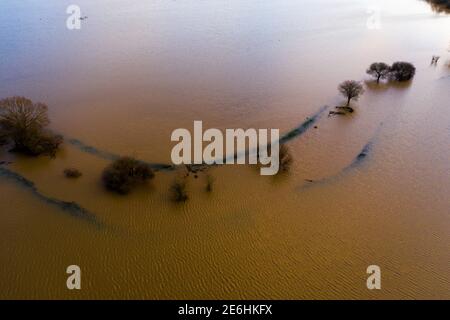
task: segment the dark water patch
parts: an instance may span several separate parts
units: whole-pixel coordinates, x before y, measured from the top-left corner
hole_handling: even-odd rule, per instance
[[[75,202],[64,201],[62,200],[46,196],[39,191],[33,182],[19,174],[15,172],[4,167],[0,167],[0,177],[2,177],[13,181],[30,191],[32,194],[41,200],[49,204],[57,207],[61,209],[66,212],[73,217],[79,218],[92,224],[99,228],[104,226],[96,217],[95,215]]]

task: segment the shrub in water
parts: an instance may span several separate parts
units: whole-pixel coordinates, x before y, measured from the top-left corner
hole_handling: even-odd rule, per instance
[[[102,177],[103,182],[106,188],[121,194],[127,194],[133,187],[154,177],[154,174],[151,168],[147,165],[135,159],[128,157],[123,157],[110,164],[104,171]]]
[[[280,145],[279,154],[280,167],[280,171],[285,172],[289,171],[293,161],[291,154],[288,147],[285,145]]]
[[[173,195],[173,200],[176,202],[184,202],[188,200],[188,197],[186,189],[187,189],[186,181],[183,179],[178,179],[173,182],[173,183],[171,187],[172,197]]]
[[[82,174],[78,169],[74,168],[68,168],[64,170],[64,175],[68,178],[78,178],[83,175]]]
[[[206,178],[207,179],[206,184],[206,191],[208,192],[212,192],[213,188],[214,181],[213,177],[208,174]]]

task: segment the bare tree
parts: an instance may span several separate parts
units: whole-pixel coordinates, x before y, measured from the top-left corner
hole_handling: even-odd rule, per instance
[[[372,63],[366,72],[370,75],[376,78],[378,84],[380,81],[380,79],[384,79],[388,77],[390,70],[390,66],[385,63],[381,62],[375,62],[377,63]]]
[[[14,142],[14,150],[34,155],[43,154],[49,154],[53,155],[61,142],[63,138],[51,134],[45,131],[50,122],[47,113],[48,108],[45,104],[39,103],[34,103],[29,99],[22,97],[10,97],[0,101],[0,127],[6,137]]]
[[[30,136],[40,131],[50,123],[47,114],[47,106],[43,104],[39,103],[34,104],[32,101],[23,97],[10,97],[12,98],[7,98],[0,101],[1,114],[0,117],[0,124],[6,132],[15,143],[17,147],[25,145]]]
[[[338,87],[338,89],[342,95],[343,95],[348,99],[347,102],[347,106],[349,106],[352,99],[357,100],[358,100],[359,96],[363,94],[365,92],[361,83],[353,80],[348,80],[341,83]]]

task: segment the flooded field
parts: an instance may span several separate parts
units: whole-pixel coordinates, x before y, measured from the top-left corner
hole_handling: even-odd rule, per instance
[[[76,0],[86,18],[78,31],[66,29],[66,1],[3,0],[0,4],[0,98],[18,95],[48,104],[52,129],[66,138],[56,157],[28,158],[0,149],[0,268],[0,298],[54,298],[239,299],[337,299],[450,298],[450,66],[450,15],[436,12],[424,1],[251,0],[107,1]],[[205,128],[278,128],[283,136],[297,128],[287,141],[295,162],[289,172],[275,176],[261,176],[255,166],[237,165],[216,166],[188,178],[188,201],[179,205],[171,201],[169,189],[179,170],[159,170],[150,183],[123,197],[104,190],[100,173],[116,155],[129,155],[153,164],[171,164],[171,132],[177,128],[192,128],[194,120],[202,120]],[[376,84],[364,71],[375,61],[409,61],[418,68],[412,82]],[[337,91],[338,84],[348,78],[364,82],[365,94],[352,105],[356,112],[345,116],[327,116],[335,106],[346,102]],[[82,290],[66,289],[66,267],[73,264],[82,268]],[[377,264],[382,269],[382,290],[366,289],[366,267]],[[64,178],[63,169],[76,166],[84,175],[75,181]],[[214,178],[213,192],[205,192],[207,174]],[[429,64],[433,54],[442,57],[436,67]]]

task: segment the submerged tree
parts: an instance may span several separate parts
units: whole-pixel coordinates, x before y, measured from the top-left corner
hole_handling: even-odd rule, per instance
[[[390,67],[386,63],[380,62],[375,62],[377,63],[372,63],[366,72],[370,75],[376,78],[378,84],[380,81],[380,79],[384,79],[388,77],[390,71]]]
[[[47,113],[48,108],[45,104],[39,103],[34,103],[29,99],[22,97],[10,97],[0,101],[0,125],[4,138],[12,140],[14,144],[13,151],[20,152],[31,155],[36,155],[45,154],[54,156],[59,146],[62,142],[62,136],[55,135],[46,129],[50,122]]]
[[[395,80],[402,82],[411,80],[415,75],[416,69],[413,64],[412,64],[408,62],[396,62],[391,66],[390,71],[390,76]]]
[[[433,9],[434,10],[438,12],[450,12],[450,0],[425,0],[430,3]]]
[[[346,81],[345,81],[339,85],[338,89],[342,95],[343,95],[348,99],[347,102],[347,106],[349,106],[352,99],[357,100],[358,100],[359,96],[363,94],[365,92],[361,83],[353,80],[348,80]]]
[[[130,157],[123,157],[116,160],[103,171],[102,179],[106,188],[112,191],[122,194],[127,194],[137,185],[145,182],[154,177],[154,173],[148,165]]]

